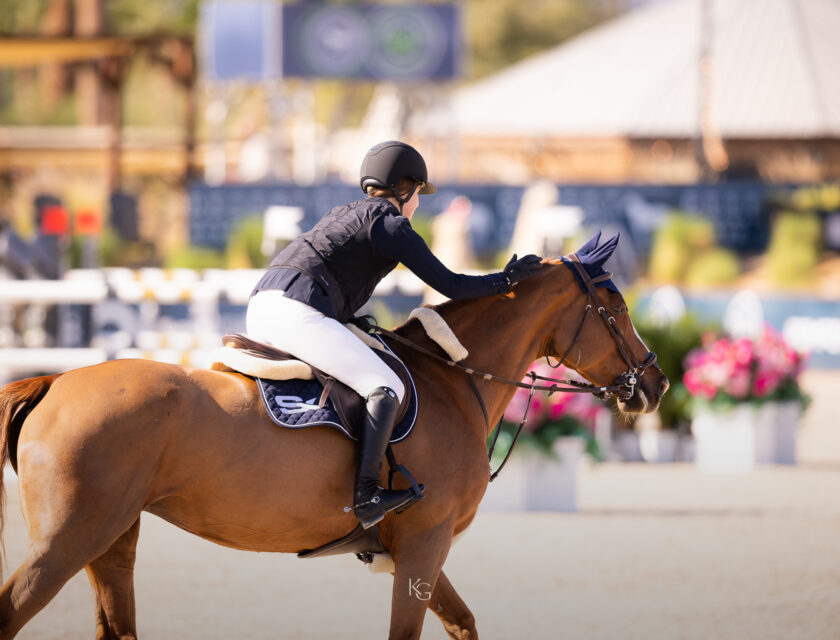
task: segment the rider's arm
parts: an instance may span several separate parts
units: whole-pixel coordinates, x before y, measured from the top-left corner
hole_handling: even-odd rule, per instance
[[[432,253],[421,236],[414,231],[408,219],[402,216],[386,215],[375,221],[371,229],[370,237],[373,248],[379,255],[401,262],[427,284],[450,299],[465,299],[500,293],[505,293],[509,290],[508,279],[501,273],[474,276],[454,273],[441,263]]]

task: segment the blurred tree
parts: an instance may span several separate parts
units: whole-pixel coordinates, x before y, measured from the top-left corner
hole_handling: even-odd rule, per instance
[[[92,5],[103,4],[108,34],[135,35],[162,32],[181,34],[192,34],[195,28],[200,0],[107,0],[74,0],[76,15],[90,13]],[[0,35],[24,35],[38,33],[45,15],[57,11],[53,4],[67,3],[65,0],[2,0],[2,10],[0,10]]]
[[[59,102],[69,91],[71,87],[71,76],[66,65],[55,64],[44,67],[41,71],[42,92],[44,101],[48,107],[55,108]],[[51,0],[44,14],[40,27],[41,33],[47,36],[66,37],[72,32],[72,9],[71,0]]]
[[[199,0],[110,0],[105,4],[109,23],[115,32],[121,35],[139,35],[158,32],[173,34],[193,35],[197,21]]]
[[[0,35],[19,35],[34,34],[38,32],[42,17],[47,7],[49,0],[3,0],[0,12]]]
[[[88,63],[79,65],[75,71],[75,85],[77,101],[76,110],[78,123],[82,125],[98,125],[107,122],[110,104],[106,100],[103,78],[94,64]],[[93,37],[101,35],[107,31],[107,19],[105,13],[103,0],[74,0],[73,13],[73,35],[84,37]],[[53,0],[54,4],[61,0]]]
[[[467,76],[473,79],[490,74],[531,55],[553,47],[615,15],[615,7],[610,3],[593,2],[589,0],[466,0],[464,12],[464,22],[469,58]]]
[[[614,15],[617,4],[610,2],[593,2],[589,0],[463,0],[465,36],[470,57],[468,76],[473,78],[487,75],[523,58],[556,45]],[[200,0],[108,0],[104,5],[106,32],[124,35],[134,35],[158,32],[194,34]],[[0,12],[0,34],[19,34],[36,33],[47,9],[53,3],[49,0],[3,0],[3,8]],[[99,3],[103,0],[74,0],[78,10],[86,11],[89,3]]]
[[[552,47],[614,15],[617,7],[615,2],[584,0],[462,0],[464,33],[467,52],[466,77],[472,79],[487,75],[542,50]],[[64,4],[72,3],[77,22],[81,14],[92,15],[100,13],[105,34],[136,35],[154,33],[195,34],[200,0],[58,0],[2,0],[3,9],[0,13],[0,35],[37,33],[47,18],[55,22]],[[373,83],[346,83],[320,81],[315,83],[317,119],[331,131],[360,122],[373,89]],[[8,122],[26,120],[25,109],[15,118],[4,112],[2,119]],[[338,5],[351,0],[331,0]],[[47,117],[42,121],[53,121],[56,117]],[[398,0],[380,0],[385,3]]]

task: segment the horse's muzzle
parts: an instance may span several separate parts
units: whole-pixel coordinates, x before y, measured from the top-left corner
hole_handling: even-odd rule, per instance
[[[636,378],[636,382],[632,387],[632,394],[628,395],[617,394],[619,408],[622,412],[633,413],[649,413],[654,412],[658,409],[661,399],[669,388],[670,384],[667,378],[658,366],[654,365],[639,373]]]

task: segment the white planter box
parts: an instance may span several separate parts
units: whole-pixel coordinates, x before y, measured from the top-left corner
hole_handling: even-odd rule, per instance
[[[796,438],[797,426],[802,413],[800,403],[796,401],[783,402],[773,403],[769,406],[773,408],[775,433],[775,456],[774,461],[778,464],[796,464]]]
[[[639,446],[642,458],[649,463],[666,463],[675,462],[679,443],[679,435],[674,431],[670,430],[648,429],[644,429],[639,432]]]
[[[484,511],[503,512],[524,511],[527,502],[526,495],[526,462],[518,449],[506,463],[498,478],[489,484],[479,508]]]
[[[695,462],[701,470],[715,472],[747,472],[757,464],[796,464],[796,432],[801,413],[801,405],[795,401],[785,402],[773,402],[757,407],[750,405],[739,406],[729,411],[704,412],[697,415],[691,423],[695,441]]]
[[[554,446],[560,460],[551,459],[534,451],[518,450],[510,459],[497,479],[489,484],[480,508],[485,511],[577,511],[577,482],[578,466],[585,449],[584,439],[577,437],[564,437],[557,440]]]
[[[579,437],[561,437],[554,444],[554,450],[560,459],[555,460],[533,453],[529,457],[529,463],[527,467],[527,511],[552,511],[571,512],[577,510],[577,479],[579,462],[585,450],[585,441]]]
[[[639,435],[636,431],[630,430],[626,430],[618,433],[615,441],[617,449],[619,453],[621,461],[626,462],[640,462],[644,461],[641,451],[640,444]]]
[[[756,464],[775,462],[776,443],[775,426],[772,412],[767,405],[758,408],[745,404],[726,411],[706,411],[698,413],[692,421],[692,430],[695,440],[695,462],[698,469],[707,472],[734,473],[745,473],[751,471]]]

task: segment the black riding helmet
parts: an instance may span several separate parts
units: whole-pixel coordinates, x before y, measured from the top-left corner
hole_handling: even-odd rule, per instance
[[[425,184],[418,193],[425,194],[431,194],[436,192],[436,187],[428,181],[428,175],[425,162],[419,152],[408,144],[397,141],[386,141],[376,145],[368,151],[362,163],[360,173],[360,183],[362,190],[366,193],[369,186],[391,190],[401,205],[413,196],[414,188],[406,198],[400,198],[396,191],[396,187],[400,180],[406,177]]]

